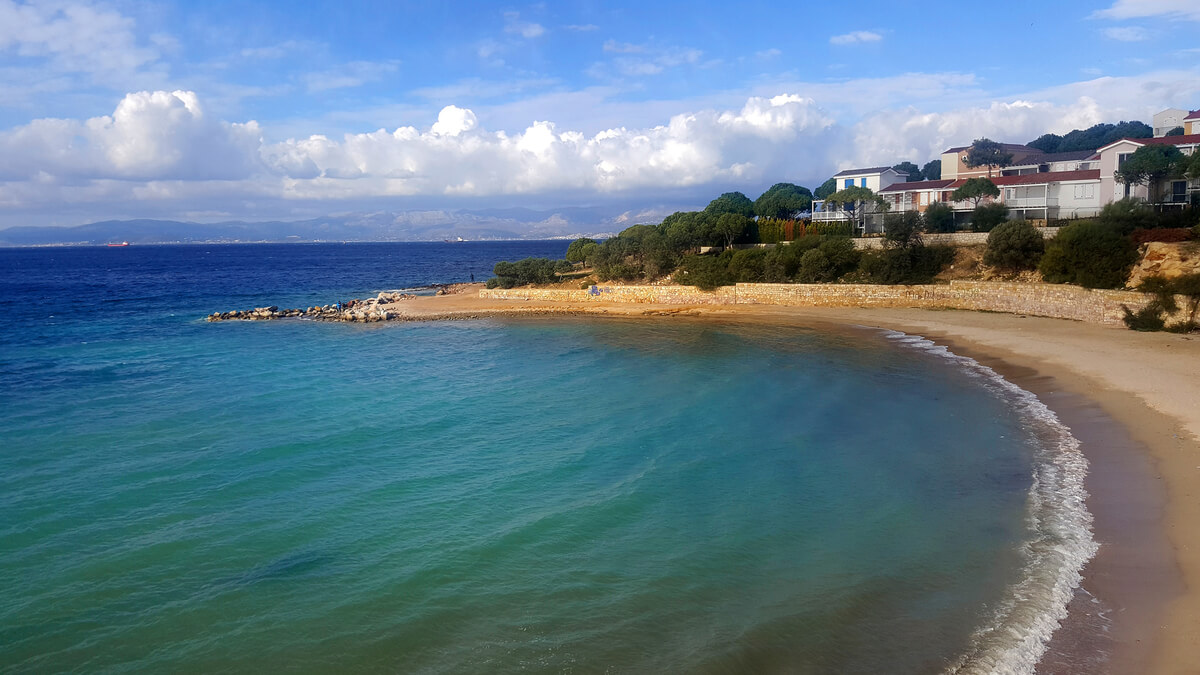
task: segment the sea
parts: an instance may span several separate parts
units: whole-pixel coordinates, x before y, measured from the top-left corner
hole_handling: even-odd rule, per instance
[[[1083,485],[1086,462],[1069,430],[1037,398],[982,366],[918,336],[856,327],[724,323],[691,319],[521,318],[363,325],[292,320],[207,323],[209,313],[263,306],[302,307],[488,277],[495,261],[565,254],[565,241],[131,246],[0,249],[0,670],[7,672],[772,673],[1032,673],[1095,548]]]

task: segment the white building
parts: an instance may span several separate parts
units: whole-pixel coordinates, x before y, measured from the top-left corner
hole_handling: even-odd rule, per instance
[[[1187,111],[1179,109],[1167,109],[1153,115],[1153,137],[1162,137],[1175,128],[1184,127],[1184,120],[1188,113]]]

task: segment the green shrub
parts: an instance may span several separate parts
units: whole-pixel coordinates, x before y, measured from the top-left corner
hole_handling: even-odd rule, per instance
[[[1045,243],[1042,234],[1027,221],[1009,221],[998,226],[989,233],[983,263],[999,268],[1014,271],[1036,269],[1045,249]]]
[[[1155,213],[1140,200],[1135,198],[1126,198],[1106,204],[1101,210],[1096,220],[1114,228],[1119,234],[1128,234],[1136,229],[1156,227],[1158,218]]]
[[[718,287],[734,284],[727,271],[727,259],[722,256],[711,256],[703,255],[687,256],[675,275],[675,281],[681,284],[695,286],[703,290],[713,290]]]
[[[957,229],[955,222],[954,209],[950,206],[942,202],[935,202],[928,207],[924,213],[925,229],[928,232],[946,233],[955,232]]]
[[[931,283],[937,275],[955,259],[955,249],[950,246],[921,246],[912,248],[894,248],[877,250],[863,253],[859,267],[860,276],[868,283],[891,284],[920,284]]]
[[[1098,221],[1080,221],[1062,228],[1054,239],[1047,243],[1039,268],[1045,280],[1051,283],[1073,283],[1089,288],[1122,288],[1137,257],[1136,249],[1128,237],[1122,235],[1117,226]]]
[[[732,250],[725,264],[728,276],[731,281],[737,283],[756,283],[764,281],[765,272],[766,250],[762,249]]]
[[[853,233],[853,229],[851,223],[847,222],[823,222],[821,223],[812,223],[806,227],[806,233],[810,235],[814,234],[824,236],[835,236],[850,237]]]
[[[988,232],[1008,220],[1009,209],[1006,204],[996,202],[976,206],[972,213],[971,222],[972,230],[976,232]]]

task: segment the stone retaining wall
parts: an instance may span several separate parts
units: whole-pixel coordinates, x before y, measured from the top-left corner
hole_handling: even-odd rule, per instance
[[[930,244],[959,246],[982,245],[987,243],[988,232],[955,232],[953,233],[927,233],[922,235],[924,242]],[[859,238],[853,239],[855,247],[859,249],[874,249],[882,247],[883,240],[880,236],[870,238]],[[1036,229],[1047,239],[1053,238],[1061,228],[1057,227],[1040,227]]]
[[[1067,319],[1122,326],[1123,304],[1136,312],[1149,300],[1146,295],[1132,291],[1090,290],[1072,285],[955,281],[946,285],[801,284],[740,284],[707,292],[688,286],[597,286],[597,293],[587,290],[533,289],[492,289],[479,292],[483,298],[531,301],[652,303],[657,304],[709,305],[754,304],[806,307],[877,307],[955,309],[1001,312]],[[1180,296],[1180,307],[1187,305]]]

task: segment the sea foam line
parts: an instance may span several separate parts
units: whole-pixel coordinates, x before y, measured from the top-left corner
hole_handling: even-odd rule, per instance
[[[1051,636],[1068,614],[1067,607],[1082,579],[1082,569],[1099,548],[1092,535],[1092,514],[1087,510],[1085,481],[1088,465],[1077,438],[1037,396],[1005,379],[989,367],[920,336],[885,329],[884,336],[905,347],[916,349],[951,361],[989,389],[1008,400],[1036,439],[1033,482],[1027,500],[1027,539],[1020,549],[1025,560],[1019,581],[1015,582],[988,622],[972,632],[970,648],[945,672],[960,675],[976,673],[1032,674],[1047,649]]]

